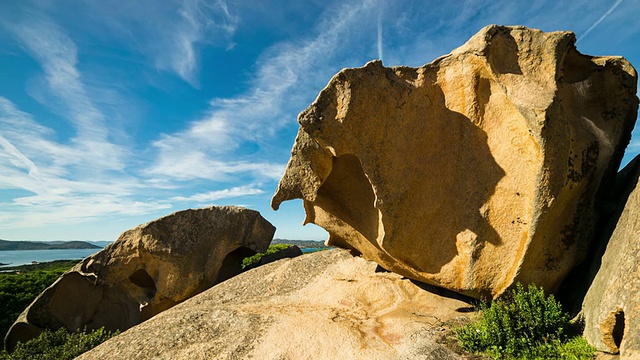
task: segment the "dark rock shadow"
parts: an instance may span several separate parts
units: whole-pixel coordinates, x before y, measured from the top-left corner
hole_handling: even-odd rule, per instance
[[[413,224],[401,224],[390,233],[405,241],[396,241],[393,237],[385,248],[395,257],[399,258],[407,264],[425,273],[437,273],[458,254],[457,235],[463,232],[470,232],[472,237],[465,245],[472,249],[470,261],[476,261],[485,243],[502,244],[500,236],[487,220],[481,209],[494,193],[496,185],[504,177],[505,173],[495,160],[488,145],[487,133],[463,114],[448,109],[445,104],[445,98],[440,88],[435,85],[428,95],[435,113],[424,119],[426,126],[423,140],[426,145],[423,166],[426,176],[412,184],[408,188],[406,205],[400,210],[412,215]],[[414,247],[419,239],[422,243],[414,252],[407,254],[405,249]],[[478,107],[483,109],[488,98],[479,98]],[[428,263],[422,260],[425,253],[432,253]]]
[[[493,35],[491,38],[491,43],[488,49],[487,59],[492,68],[493,71],[500,74],[512,74],[521,75],[522,71],[519,65],[519,49],[516,41],[511,34],[511,30],[507,28],[494,27],[494,31],[500,32],[499,36]]]
[[[461,294],[456,292],[432,285],[421,282],[415,280],[409,279],[413,284],[417,286],[423,290],[436,295],[442,297],[458,300],[470,305],[467,307],[462,307],[455,310],[458,312],[463,313],[467,313],[475,311],[476,306],[480,304],[480,300],[467,296]]]

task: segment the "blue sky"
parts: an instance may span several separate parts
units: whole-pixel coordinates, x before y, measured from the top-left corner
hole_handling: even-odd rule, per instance
[[[210,205],[241,205],[258,210],[278,228],[276,238],[324,240],[326,233],[314,225],[301,226],[304,216],[300,200],[287,202],[275,213],[268,205],[288,159],[297,128],[296,118],[340,68],[360,66],[378,57],[387,66],[400,65],[421,66],[459,46],[487,24],[524,25],[546,31],[569,30],[576,32],[578,50],[589,55],[622,55],[638,67],[640,63],[640,2],[633,0],[511,1],[388,1],[314,0],[305,1],[145,0],[56,1],[0,0],[0,238],[11,240],[114,240],[120,232],[174,211]],[[640,142],[632,140],[624,162],[640,151]]]

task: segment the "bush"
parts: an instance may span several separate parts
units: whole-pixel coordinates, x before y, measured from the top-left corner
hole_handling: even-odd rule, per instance
[[[77,261],[59,261],[50,263],[33,265],[28,265],[7,269],[16,271],[13,273],[0,273],[0,280],[0,317],[0,339],[4,339],[6,333],[20,314],[36,297],[56,280],[61,275],[77,263]]]
[[[18,343],[15,350],[11,353],[4,351],[0,355],[0,360],[33,360],[37,359],[48,360],[63,360],[72,359],[93,348],[120,332],[111,333],[102,328],[86,333],[82,332],[74,333],[69,333],[63,327],[54,332],[50,331],[45,331],[37,337],[24,343]]]
[[[561,305],[551,296],[546,297],[542,289],[535,286],[529,286],[526,291],[521,284],[517,284],[516,288],[501,298],[495,301],[489,306],[483,302],[480,306],[481,314],[477,322],[465,326],[457,330],[458,338],[464,350],[475,352],[484,352],[493,358],[538,359],[592,359],[595,350],[587,344],[585,340],[575,334],[574,327],[570,321],[569,315],[562,311]]]
[[[253,264],[258,263],[261,258],[267,255],[270,255],[287,248],[292,245],[286,244],[276,244],[274,245],[270,245],[266,252],[262,253],[258,253],[252,256],[243,259],[242,266],[242,270],[249,266]]]

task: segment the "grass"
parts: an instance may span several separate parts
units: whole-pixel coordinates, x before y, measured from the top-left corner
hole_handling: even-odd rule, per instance
[[[575,324],[571,323],[569,315],[562,310],[561,306],[553,296],[546,296],[541,288],[532,285],[525,290],[521,284],[517,284],[516,288],[491,304],[481,303],[480,308],[481,314],[477,321],[457,329],[457,335],[463,349],[475,353],[482,353],[496,359],[570,359],[574,360],[593,359],[595,351],[579,334],[579,330]]]

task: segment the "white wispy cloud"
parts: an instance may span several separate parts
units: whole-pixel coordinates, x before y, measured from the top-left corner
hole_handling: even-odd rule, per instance
[[[39,178],[43,176],[64,176],[68,171],[64,168],[72,163],[76,155],[74,150],[66,146],[58,144],[47,139],[53,136],[53,131],[35,122],[31,115],[21,111],[8,99],[0,97],[0,136],[2,136],[4,152],[0,153],[7,161],[0,162],[0,167],[4,167],[3,177],[6,181],[6,175],[10,173],[7,167],[11,164],[12,168],[24,170],[28,168],[29,176],[33,178]],[[46,169],[40,169],[36,164],[35,157],[48,165]]]
[[[22,153],[11,143],[7,139],[0,135],[0,146],[5,151],[0,155],[8,155],[8,161],[15,167],[27,170],[29,176],[35,179],[39,179],[38,169],[34,163]]]
[[[89,195],[77,196],[65,196],[58,199],[51,199],[50,205],[43,204],[41,199],[21,198],[11,205],[18,211],[22,206],[25,211],[0,212],[0,229],[31,228],[37,228],[49,225],[60,224],[66,224],[70,225],[88,221],[105,219],[110,216],[127,216],[142,215],[163,210],[170,209],[171,205],[165,202],[139,201],[124,199],[119,196],[110,196],[99,194],[93,196]]]
[[[345,5],[326,14],[317,26],[316,36],[309,39],[278,43],[263,52],[256,64],[257,69],[248,91],[235,98],[216,98],[211,101],[211,108],[203,118],[193,121],[186,130],[164,135],[154,143],[159,155],[153,166],[148,169],[148,173],[186,180],[188,176],[216,180],[236,172],[259,172],[263,177],[276,179],[281,176],[284,165],[265,162],[246,163],[229,160],[238,157],[235,152],[248,143],[261,143],[271,141],[282,127],[293,122],[296,109],[293,105],[302,106],[301,98],[307,99],[313,91],[301,96],[301,89],[314,88],[326,81],[334,69],[328,70],[326,60],[330,59],[335,49],[344,45],[351,32],[358,24],[358,16],[369,15],[363,11],[373,9],[374,1]]]
[[[65,157],[63,161],[79,164],[96,169],[120,170],[124,168],[122,149],[109,142],[104,115],[96,107],[87,93],[80,73],[76,67],[77,63],[77,49],[74,43],[57,24],[46,16],[38,14],[32,14],[34,18],[13,23],[5,23],[6,27],[12,31],[30,53],[40,64],[44,72],[45,82],[49,88],[51,96],[58,98],[62,103],[61,110],[67,119],[73,122],[76,134],[72,140],[77,150],[73,152],[73,158]]]
[[[45,105],[55,104],[51,110],[58,113],[71,124],[74,133],[69,140],[37,122],[32,115],[21,110],[7,98],[0,97],[0,189],[18,189],[25,192],[8,200],[7,207],[0,212],[6,221],[0,224],[0,228],[36,227],[63,222],[70,223],[94,219],[111,214],[138,214],[171,207],[168,203],[135,200],[135,195],[145,188],[144,181],[125,174],[125,157],[129,152],[111,142],[105,116],[94,103],[78,68],[78,53],[77,46],[61,27],[48,17],[34,12],[31,18],[8,21],[4,17],[2,25],[11,32],[29,54],[39,63],[42,70],[42,82],[47,90],[43,95],[50,99]]]
[[[221,35],[230,39],[236,30],[238,18],[231,14],[225,1],[219,0],[212,3],[201,0],[186,0],[181,3],[178,13],[180,18],[173,20],[175,25],[172,34],[167,34],[173,37],[174,47],[166,49],[168,57],[158,57],[160,67],[168,66],[186,81],[193,85],[198,86],[197,72],[198,68],[198,57],[195,47],[200,42],[206,42],[208,37]]]
[[[246,174],[274,180],[282,174],[283,166],[266,162],[231,161],[225,162],[211,158],[198,158],[204,153],[198,152],[179,158],[165,158],[167,163],[158,167],[170,167],[179,173],[170,178],[147,172],[141,175],[126,165],[132,161],[132,150],[114,143],[114,130],[101,108],[106,101],[95,102],[95,94],[115,94],[118,100],[117,89],[95,88],[96,82],[88,86],[79,67],[79,49],[75,42],[51,16],[33,8],[28,16],[0,17],[0,29],[5,28],[40,66],[42,74],[34,79],[39,86],[36,100],[71,124],[74,133],[69,137],[40,124],[32,115],[19,109],[11,100],[0,96],[0,189],[21,190],[3,198],[5,206],[0,212],[0,228],[33,227],[90,220],[112,215],[138,215],[171,208],[171,199],[167,195],[185,185],[178,182],[201,178],[237,181],[236,174]],[[129,15],[147,25],[145,43],[151,38],[161,39],[162,51],[151,54],[157,67],[170,69],[187,81],[194,83],[197,79],[198,55],[195,48],[199,42],[209,42],[208,36],[217,35],[232,36],[238,22],[224,1],[209,2],[193,0],[176,3],[177,11],[172,18],[165,7],[150,21],[164,19],[162,27],[143,19],[145,11]],[[234,145],[226,139],[224,127],[214,121],[195,122],[187,134],[194,146],[210,146],[215,135],[220,140],[215,145],[229,149]],[[263,190],[252,187],[235,187],[230,189],[193,197],[194,203],[205,198],[253,195]],[[169,153],[174,145],[181,146],[170,139],[160,141]],[[121,29],[128,31],[136,27],[127,21]],[[117,27],[124,23],[116,21],[111,24]],[[204,170],[194,166],[207,164]],[[109,83],[97,81],[98,86]],[[153,190],[164,191],[164,196]]]
[[[18,109],[10,100],[0,97],[0,185],[0,189],[18,189],[27,192],[10,200],[0,209],[0,218],[7,220],[0,223],[0,228],[35,227],[64,222],[70,223],[97,218],[111,214],[139,214],[171,207],[167,202],[136,200],[137,194],[149,184],[130,176],[107,176],[91,172],[77,173],[72,169],[73,159],[86,149],[57,143],[51,139],[55,135],[53,131],[35,122],[31,115]]]
[[[259,188],[251,186],[242,186],[240,187],[234,187],[229,189],[217,190],[197,194],[187,197],[179,196],[171,198],[171,200],[176,201],[182,201],[202,203],[211,202],[223,199],[234,198],[238,197],[256,195],[263,194],[265,191]]]
[[[623,0],[617,0],[598,20],[594,23],[577,39],[578,41],[585,38],[594,29],[612,13],[620,4]]]
[[[230,160],[226,161],[217,160],[214,156],[210,156],[200,151],[195,150],[187,151],[179,148],[174,151],[166,154],[150,169],[145,173],[171,179],[171,181],[185,181],[202,179],[217,182],[224,182],[236,180],[242,176],[249,176],[263,180],[278,180],[284,172],[285,165],[281,164],[266,162],[257,162]]]
[[[104,0],[86,3],[85,13],[93,22],[85,25],[88,31],[98,32],[101,37],[105,35],[101,33],[107,28],[111,33],[112,40],[119,47],[127,48],[141,54],[159,70],[166,71],[174,73],[192,86],[199,87],[200,54],[199,49],[205,46],[215,46],[231,49],[234,45],[233,37],[239,25],[239,18],[225,0],[166,0],[159,3],[155,0],[124,1],[120,0]]]

